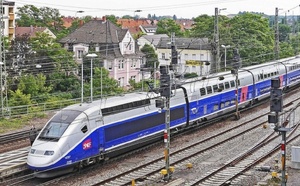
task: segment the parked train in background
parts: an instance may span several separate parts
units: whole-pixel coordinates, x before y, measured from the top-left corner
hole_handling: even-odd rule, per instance
[[[85,103],[69,106],[59,111],[48,121],[39,134],[32,146],[29,152],[27,162],[30,169],[36,172],[36,177],[52,177],[72,171],[77,167],[109,158],[134,149],[162,138],[165,127],[165,115],[164,110],[158,111],[155,105],[155,101],[160,95],[153,92],[143,92],[141,93],[131,93],[120,96],[110,97],[95,101],[91,103]],[[278,61],[266,63],[239,69],[238,75],[239,79],[236,86],[235,76],[229,72],[225,72],[215,75],[215,77],[209,77],[176,85],[176,89],[172,89],[172,96],[170,102],[170,125],[171,129],[193,125],[193,122],[201,120],[207,120],[235,110],[236,106],[236,87],[238,87],[238,101],[239,107],[254,103],[270,95],[271,78],[275,77],[279,77],[281,81],[281,86],[288,88],[299,84],[300,78],[300,58],[296,57],[292,57]],[[218,78],[221,76],[225,78]]]

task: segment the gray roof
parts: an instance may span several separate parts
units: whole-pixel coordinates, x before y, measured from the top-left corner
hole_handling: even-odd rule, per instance
[[[100,52],[104,55],[108,54],[108,57],[120,57],[122,56],[120,52],[119,45],[119,44],[123,39],[128,30],[129,29],[123,29],[114,25],[111,21],[107,20],[106,21],[100,20],[90,20],[90,21],[86,23],[67,36],[61,39],[59,42],[65,44],[70,44],[72,45],[82,43],[90,45],[98,45],[100,48]]]
[[[108,20],[105,21],[101,20],[91,20],[83,25],[67,36],[61,39],[60,43],[91,43],[107,44],[105,43],[117,43],[121,42],[125,35],[128,30],[129,29],[123,29],[118,27],[112,23]]]
[[[155,46],[157,46],[159,42],[162,37],[168,37],[168,35],[164,34],[157,34],[155,35],[144,35],[140,37],[142,37],[149,41],[149,42]]]
[[[177,48],[178,49],[200,49],[201,47],[201,50],[210,50],[211,48],[209,41],[208,43],[208,38],[175,38],[175,45]],[[171,38],[166,37],[162,37],[156,47],[159,48],[171,48]]]

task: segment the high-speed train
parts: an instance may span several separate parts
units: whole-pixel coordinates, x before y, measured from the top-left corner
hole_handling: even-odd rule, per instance
[[[52,177],[72,171],[77,168],[85,165],[112,157],[152,142],[162,137],[165,126],[165,110],[159,110],[156,106],[156,101],[160,95],[153,92],[143,92],[141,93],[131,93],[120,96],[110,97],[88,103],[84,103],[72,105],[65,108],[56,113],[46,124],[41,131],[34,142],[28,154],[27,163],[30,169],[36,172],[36,177]],[[171,130],[184,127],[191,125],[197,121],[207,120],[235,110],[237,98],[240,107],[257,102],[261,99],[268,97],[270,93],[271,79],[275,77],[280,77],[282,87],[289,88],[298,84],[300,80],[300,58],[293,57],[272,62],[239,69],[238,74],[238,81],[235,80],[236,76],[227,71],[213,76],[179,84],[172,91],[172,95],[170,99],[170,124]],[[236,98],[237,87],[238,89],[238,97]]]

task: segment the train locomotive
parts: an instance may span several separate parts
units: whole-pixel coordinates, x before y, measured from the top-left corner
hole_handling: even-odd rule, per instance
[[[156,101],[160,95],[154,92],[139,92],[105,98],[88,103],[82,103],[69,106],[57,112],[46,124],[40,132],[33,144],[28,154],[27,161],[29,168],[35,172],[37,177],[43,178],[56,176],[70,172],[79,167],[115,156],[129,151],[162,138],[165,127],[165,111],[161,110],[156,107]],[[300,58],[296,57],[298,56],[277,61],[271,62],[239,69],[238,74],[239,80],[235,81],[236,76],[229,72],[223,72],[212,77],[203,78],[178,84],[172,91],[172,95],[170,99],[170,124],[171,130],[192,125],[196,122],[213,118],[235,110],[237,101],[240,108],[256,102],[270,95],[271,82],[271,78],[276,77],[280,77],[282,87],[289,88],[298,84],[300,80]],[[238,91],[238,97],[236,98],[236,91]]]

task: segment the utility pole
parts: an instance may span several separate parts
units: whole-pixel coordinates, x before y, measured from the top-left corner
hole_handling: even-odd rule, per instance
[[[163,107],[165,110],[165,123],[164,138],[165,148],[164,152],[165,158],[165,169],[166,173],[164,176],[164,180],[168,181],[170,178],[170,164],[169,160],[170,156],[169,157],[170,147],[170,106],[171,86],[171,81],[170,77],[169,68],[168,66],[160,66],[160,75],[161,73],[160,80],[160,93],[163,98],[162,100],[164,107]]]
[[[279,58],[279,32],[278,17],[278,11],[279,11],[277,7],[276,6],[275,13],[275,45],[274,50],[275,56],[275,60],[278,60]]]
[[[7,110],[5,109],[4,108],[4,99],[5,101],[5,108],[7,108],[7,103],[8,105],[7,98],[7,84],[6,75],[7,77],[6,71],[5,52],[4,33],[4,27],[5,21],[4,23],[3,6],[3,0],[0,0],[0,22],[2,23],[0,26],[0,62],[1,74],[0,72],[1,79],[0,77],[1,83],[0,91],[1,95],[1,115],[3,118],[4,114],[4,110]],[[4,66],[4,70],[3,72],[3,68]]]
[[[234,54],[233,63],[233,67],[232,65],[233,69],[232,68],[231,73],[235,75],[236,78],[235,81],[236,88],[235,93],[235,101],[236,111],[235,116],[236,120],[239,120],[240,118],[240,114],[238,106],[238,100],[239,86],[238,71],[241,65],[240,56],[238,50],[239,49],[234,49],[233,54]]]
[[[213,53],[214,55],[215,69],[212,69],[216,71],[214,72],[218,72],[220,68],[219,61],[220,52],[219,43],[219,28],[218,19],[219,9],[217,8],[215,8],[215,13],[214,30],[214,49]]]

